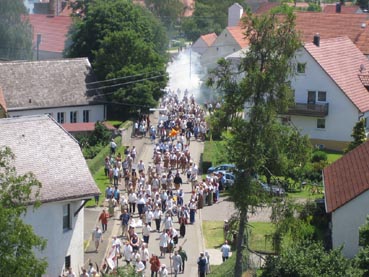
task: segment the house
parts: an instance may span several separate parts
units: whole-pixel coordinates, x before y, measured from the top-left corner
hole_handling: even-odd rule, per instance
[[[62,127],[72,135],[74,136],[79,135],[88,135],[92,133],[95,129],[95,123],[93,122],[83,122],[79,123],[67,123],[61,124]],[[102,123],[110,132],[114,133],[118,131],[116,128],[107,122],[102,122]]]
[[[49,114],[53,117],[60,123],[68,123],[89,122],[104,121],[106,117],[106,110],[105,105],[97,101],[96,91],[89,83],[95,80],[91,66],[87,58],[78,58],[74,59],[51,60],[45,61],[17,61],[0,63],[0,83],[5,101],[8,117],[15,117],[27,115],[44,114]]]
[[[59,16],[39,14],[29,14],[29,20],[33,30],[34,59],[35,60],[42,60],[59,59],[63,58],[63,52],[66,44],[68,31],[72,23],[72,17],[68,16]],[[40,41],[37,47],[38,42],[38,38]]]
[[[201,55],[213,44],[217,37],[216,33],[212,33],[204,35],[203,35],[193,43],[191,47],[192,51],[199,53]]]
[[[365,224],[367,215],[369,214],[369,172],[368,168],[369,162],[369,142],[366,142],[351,151],[338,160],[327,167],[323,171],[323,178],[325,194],[325,202],[326,212],[331,214],[331,234],[333,247],[336,248],[343,245],[343,253],[346,257],[351,258],[358,253],[359,247],[359,227]]]
[[[297,53],[297,75],[292,78],[291,85],[294,90],[294,97],[295,105],[290,108],[288,120],[304,134],[309,135],[313,143],[325,148],[343,150],[352,139],[351,135],[354,125],[362,118],[367,118],[369,114],[369,71],[369,61],[352,42],[348,37],[342,37],[327,39],[321,39],[316,35],[314,42],[306,43]]]
[[[48,263],[47,276],[60,276],[63,270],[69,266],[77,270],[84,262],[84,206],[88,200],[101,193],[93,179],[81,152],[78,142],[51,117],[47,115],[37,115],[14,118],[0,119],[0,147],[9,147],[15,155],[14,165],[19,175],[32,172],[42,185],[39,199],[41,203],[40,208],[34,210],[30,205],[23,221],[33,226],[34,231],[37,235],[47,239],[47,248],[41,253],[35,253],[40,258],[45,257]]]

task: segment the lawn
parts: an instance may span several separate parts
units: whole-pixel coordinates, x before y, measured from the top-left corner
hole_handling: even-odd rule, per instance
[[[252,250],[264,252],[273,252],[272,242],[269,238],[272,234],[274,230],[273,224],[268,222],[251,222],[250,225],[250,238],[249,243]],[[220,248],[224,242],[223,229],[223,221],[203,221],[202,223],[203,233],[205,241],[205,248]]]
[[[328,159],[328,163],[330,164],[337,160],[343,156],[343,153],[342,152],[338,152],[326,150],[324,151],[327,155]]]
[[[249,222],[250,228],[250,238],[249,243],[250,249],[257,251],[264,252],[274,252],[272,242],[272,235],[274,231],[274,226],[272,223],[268,222],[251,222],[250,224]]]

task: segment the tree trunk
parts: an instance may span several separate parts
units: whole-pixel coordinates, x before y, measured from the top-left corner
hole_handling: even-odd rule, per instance
[[[243,273],[243,258],[244,242],[244,238],[245,226],[247,222],[247,208],[241,208],[240,211],[240,216],[238,232],[237,236],[236,253],[236,261],[235,266],[234,277],[241,277]]]

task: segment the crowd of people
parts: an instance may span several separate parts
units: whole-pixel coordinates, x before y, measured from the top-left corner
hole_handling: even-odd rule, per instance
[[[161,263],[161,259],[168,255],[170,259],[169,269],[175,276],[184,272],[187,256],[183,246],[186,241],[186,225],[194,224],[197,210],[202,208],[206,205],[211,205],[219,199],[219,186],[220,178],[216,175],[208,176],[204,179],[200,179],[198,166],[192,158],[189,147],[192,140],[205,140],[208,131],[205,119],[205,111],[195,102],[194,97],[185,92],[181,100],[178,93],[169,91],[161,101],[160,110],[160,119],[157,125],[150,125],[150,119],[145,117],[137,123],[137,131],[136,135],[140,134],[145,135],[148,128],[153,145],[152,161],[147,167],[143,160],[136,161],[139,151],[135,146],[127,147],[124,153],[116,153],[116,145],[111,146],[111,155],[105,158],[105,176],[110,179],[110,184],[106,189],[105,194],[108,204],[108,212],[104,209],[99,218],[102,225],[101,229],[97,227],[94,239],[97,252],[103,234],[107,229],[107,221],[109,217],[115,216],[115,211],[119,210],[119,218],[121,222],[121,237],[113,237],[111,259],[116,262],[117,258],[121,257],[125,264],[132,266],[140,276],[145,276],[145,272],[151,271],[151,276],[168,276],[168,269],[166,265]],[[202,252],[198,260],[199,272],[205,273],[209,271],[209,256]],[[183,186],[186,182],[191,188],[190,200],[185,201]],[[157,250],[160,255],[149,253],[148,244],[158,243]],[[160,234],[158,241],[149,239],[154,232]],[[145,132],[139,132],[143,124]],[[108,266],[113,261],[107,261]]]

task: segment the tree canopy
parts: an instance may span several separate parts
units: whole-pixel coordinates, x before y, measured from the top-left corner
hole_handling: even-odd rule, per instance
[[[158,100],[162,95],[162,90],[166,85],[167,78],[166,69],[167,57],[165,53],[168,43],[165,31],[159,20],[154,17],[152,13],[145,8],[125,0],[117,0],[109,1],[97,0],[85,2],[84,16],[77,18],[70,32],[71,45],[65,51],[66,57],[88,57],[94,69],[99,80],[114,80],[105,83],[101,86],[97,85],[97,91],[102,91],[111,102],[125,106],[117,106],[119,111],[123,111],[127,114],[135,112],[139,109],[146,110],[156,105]]]
[[[28,13],[22,1],[6,0],[2,0],[0,6],[0,59],[11,60],[32,60],[32,28],[27,17]]]
[[[230,160],[235,162],[237,169],[235,183],[231,191],[231,197],[240,213],[240,220],[237,243],[237,253],[235,271],[235,276],[241,276],[243,271],[243,254],[244,244],[247,244],[247,237],[244,236],[248,209],[253,206],[258,206],[266,200],[260,192],[260,187],[255,177],[261,174],[274,170],[279,174],[286,173],[286,169],[292,165],[307,160],[307,155],[297,156],[291,155],[289,147],[281,147],[288,141],[295,151],[307,147],[307,139],[300,138],[298,132],[289,129],[281,125],[278,115],[286,112],[293,99],[289,79],[294,73],[294,68],[291,64],[296,51],[301,45],[300,39],[294,28],[294,15],[289,11],[283,18],[270,14],[256,16],[249,14],[243,18],[245,27],[245,36],[249,42],[249,47],[241,61],[238,70],[232,72],[232,66],[227,66],[224,61],[220,62],[221,68],[216,70],[209,83],[216,84],[223,95],[226,103],[233,103],[234,111],[230,129],[231,135],[228,140]],[[240,117],[246,105],[246,113],[247,121]]]
[[[152,11],[154,15],[158,17],[168,29],[172,28],[174,25],[179,19],[183,12],[184,8],[184,6],[182,2],[178,0],[145,0],[145,3],[148,8]]]
[[[187,39],[194,41],[198,39],[201,35],[210,33],[214,32],[220,34],[223,29],[227,26],[228,16],[228,8],[236,2],[233,0],[214,1],[212,0],[196,0],[195,5],[195,10],[192,16],[187,18],[183,18],[181,26],[183,32]],[[243,3],[239,3],[242,5]]]
[[[0,271],[3,276],[27,276],[31,275],[40,276],[46,271],[47,264],[44,259],[38,260],[34,253],[34,249],[43,250],[46,245],[46,241],[34,234],[32,226],[28,225],[23,222],[22,217],[27,211],[27,206],[33,198],[38,196],[38,192],[41,185],[35,178],[32,173],[22,175],[18,175],[12,164],[14,156],[9,148],[2,148],[0,151],[0,247]]]

